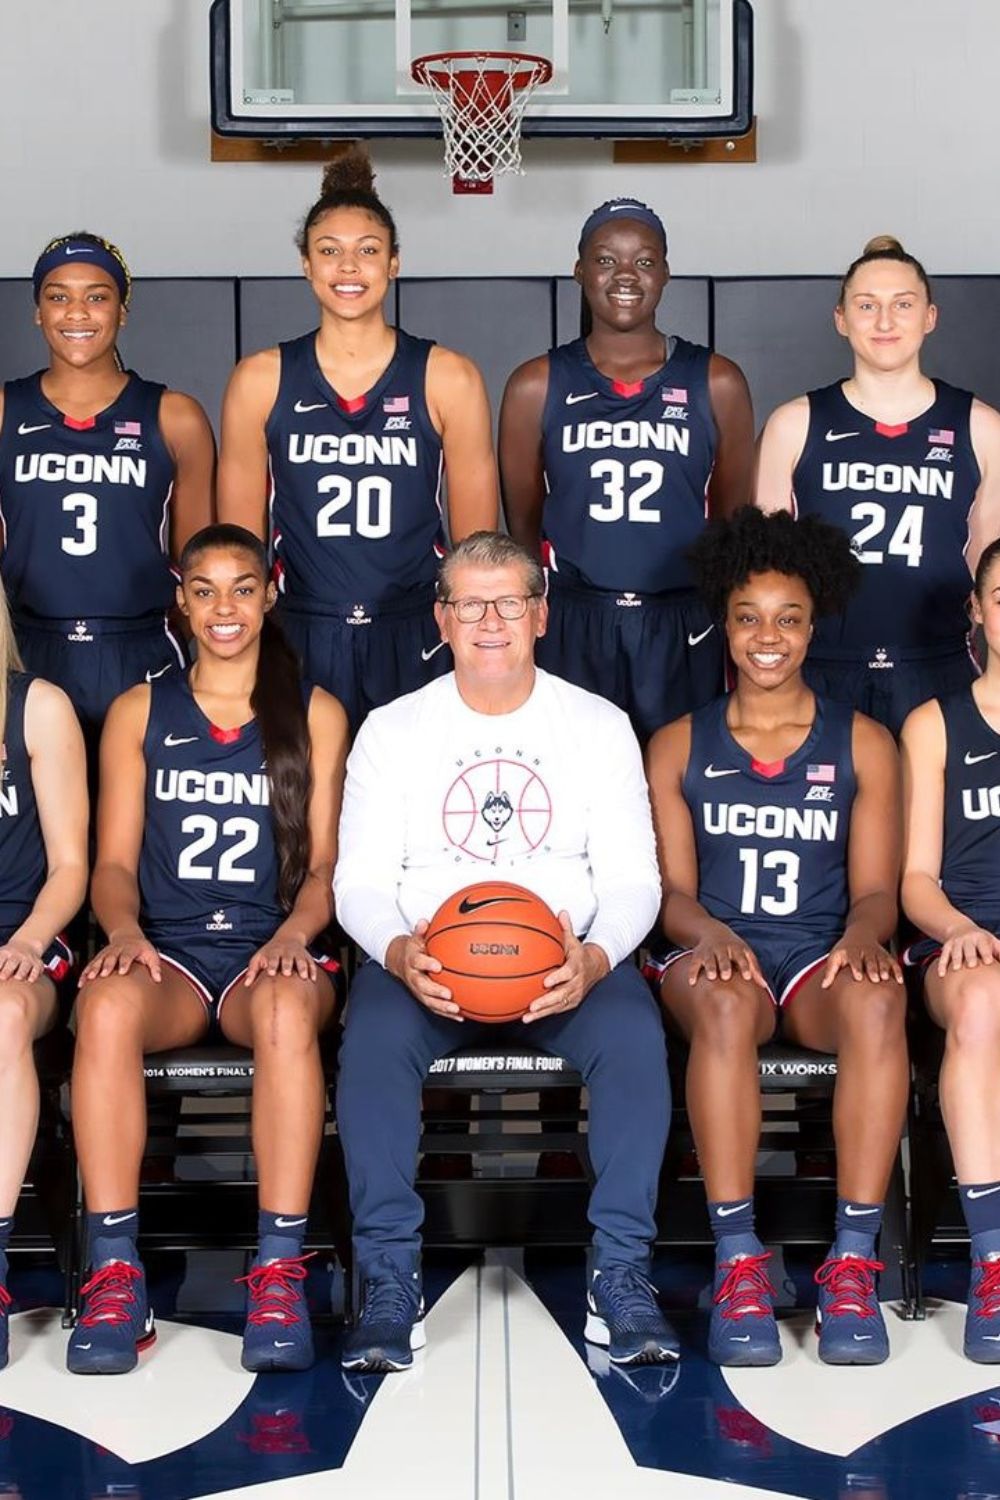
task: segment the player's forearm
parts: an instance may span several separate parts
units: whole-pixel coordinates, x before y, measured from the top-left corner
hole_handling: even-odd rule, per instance
[[[878,891],[866,895],[851,904],[845,927],[845,935],[853,929],[869,935],[881,943],[887,942],[895,932],[898,920],[898,907],[894,895],[887,891]]]
[[[723,935],[729,935],[732,931],[726,924],[714,917],[693,897],[678,891],[668,891],[663,903],[661,914],[661,924],[665,934],[671,942],[682,948],[693,948],[702,942]]]
[[[947,940],[958,932],[975,924],[950,902],[936,881],[923,872],[911,872],[904,875],[901,892],[903,910],[912,923],[928,936],[942,942]]]
[[[98,864],[94,873],[91,890],[92,905],[97,921],[109,938],[119,937],[126,933],[132,935],[141,932],[139,922],[140,902],[138,884],[134,873],[119,865]]]
[[[53,868],[37,897],[31,912],[14,936],[43,953],[78,912],[86,896],[87,874],[86,864],[67,863]]]
[[[332,872],[328,867],[321,870],[313,870],[308,873],[287,916],[275,933],[275,937],[291,939],[306,945],[329,926],[333,916],[333,901],[331,880]]]

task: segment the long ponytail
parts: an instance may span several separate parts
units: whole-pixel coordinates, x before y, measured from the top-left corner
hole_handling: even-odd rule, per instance
[[[270,784],[270,801],[278,865],[278,898],[285,911],[290,910],[309,869],[310,849],[308,814],[312,791],[311,746],[299,661],[281,627],[271,614],[266,614],[262,626],[255,683],[249,701],[260,731]],[[199,531],[185,544],[178,565],[183,580],[201,555],[210,550],[243,551],[254,559],[265,581],[269,575],[268,557],[263,542],[244,527],[218,522]]]

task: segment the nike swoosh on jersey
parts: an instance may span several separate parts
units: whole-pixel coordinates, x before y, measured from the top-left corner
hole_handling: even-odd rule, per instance
[[[171,669],[171,664],[167,663],[165,666],[155,672],[148,670],[145,675],[145,679],[147,683],[151,683],[158,678]]]
[[[169,747],[175,747],[194,742],[197,740],[198,736],[184,737],[178,737],[168,734],[164,739],[164,746]]]
[[[42,430],[46,430],[52,425],[48,423],[32,425],[21,423],[18,427],[18,435],[27,435]]]
[[[689,646],[694,646],[698,644],[708,636],[715,628],[714,623],[707,628],[707,629],[696,635],[688,634],[687,641]]]
[[[829,428],[824,438],[828,442],[836,442],[848,438],[861,436],[858,431],[852,431],[835,433]]]
[[[735,774],[739,774],[739,768],[716,769],[711,764],[705,768],[704,774],[707,778],[712,779]]]
[[[294,411],[299,414],[305,413],[320,409],[329,404],[325,402],[310,404],[305,404],[297,400],[294,407]]]
[[[463,899],[458,908],[460,914],[469,914],[492,904],[497,904],[503,902],[524,903],[527,898],[504,896],[471,900],[467,897]]]
[[[966,1195],[968,1199],[973,1200],[988,1196],[1000,1191],[1000,1185],[995,1186],[980,1190],[969,1188]]]
[[[570,406],[586,400],[593,399],[600,393],[596,392],[590,392],[581,394],[568,394],[565,399],[565,404]]]
[[[431,649],[421,649],[421,657],[424,662],[429,661],[443,646],[447,644],[445,641],[441,641]]]
[[[966,766],[971,766],[994,756],[999,752],[987,752],[974,755],[967,751],[964,757],[964,762]]]

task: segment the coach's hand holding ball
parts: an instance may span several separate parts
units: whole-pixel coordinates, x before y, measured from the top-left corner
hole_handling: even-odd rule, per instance
[[[453,1002],[450,990],[435,981],[434,976],[442,971],[442,963],[427,952],[425,937],[430,925],[426,919],[420,919],[410,934],[401,934],[391,941],[386,951],[385,966],[388,972],[405,985],[419,1002],[435,1013],[459,1021],[463,1019],[458,1006]]]
[[[559,920],[563,933],[565,963],[546,977],[544,984],[546,994],[532,1003],[523,1019],[527,1023],[555,1014],[564,1014],[578,1006],[593,986],[610,972],[610,965],[604,950],[595,944],[581,942],[573,932],[568,912],[560,911]]]

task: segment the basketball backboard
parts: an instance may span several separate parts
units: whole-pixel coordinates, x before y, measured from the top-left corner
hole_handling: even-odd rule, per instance
[[[543,55],[554,63],[553,82],[538,90],[528,104],[522,127],[524,136],[658,137],[736,135],[749,130],[752,118],[752,13],[749,0],[215,0],[211,7],[213,127],[220,134],[292,139],[297,137],[356,138],[441,134],[437,110],[411,76],[410,65],[418,55],[454,50],[481,51],[501,49]]]

